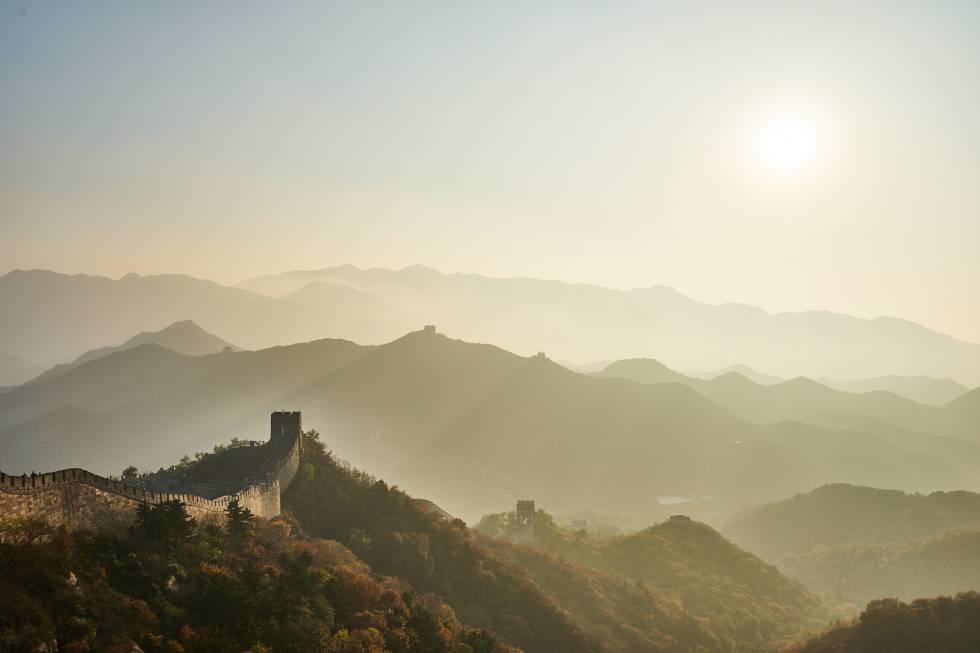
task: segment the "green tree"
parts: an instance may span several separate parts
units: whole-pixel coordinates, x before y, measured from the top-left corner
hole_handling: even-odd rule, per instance
[[[240,544],[250,539],[254,533],[254,516],[248,508],[242,507],[238,499],[237,497],[229,502],[226,511],[226,530],[230,539],[235,543]]]

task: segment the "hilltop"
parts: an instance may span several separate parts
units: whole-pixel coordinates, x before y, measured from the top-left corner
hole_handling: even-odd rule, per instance
[[[949,378],[938,379],[924,376],[896,376],[892,375],[866,379],[861,379],[843,382],[826,379],[819,380],[829,387],[853,393],[864,393],[878,391],[887,391],[913,400],[919,403],[939,406],[945,405],[968,392],[969,388]]]
[[[768,650],[775,640],[795,638],[802,632],[822,626],[826,617],[821,601],[801,584],[783,577],[776,569],[734,545],[709,526],[695,521],[668,521],[629,535],[613,537],[600,537],[560,528],[546,512],[537,510],[532,535],[525,532],[513,513],[487,515],[475,528],[488,538],[487,544],[501,556],[517,561],[530,570],[539,584],[551,590],[554,595],[567,591],[554,569],[562,561],[637,584],[637,588],[677,602],[686,611],[704,620],[727,649],[736,647],[740,650]]]
[[[34,383],[49,380],[79,366],[87,362],[142,345],[156,345],[185,355],[196,356],[221,352],[227,350],[237,351],[239,348],[204,330],[190,320],[184,320],[170,325],[158,331],[140,333],[130,338],[120,345],[91,350],[83,354],[70,363],[59,364],[29,382]]]

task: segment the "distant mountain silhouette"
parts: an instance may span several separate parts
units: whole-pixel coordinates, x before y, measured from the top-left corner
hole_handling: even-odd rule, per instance
[[[160,331],[139,333],[118,346],[98,349],[87,352],[70,363],[57,365],[31,381],[33,383],[49,380],[89,361],[144,344],[154,344],[179,353],[195,356],[221,352],[226,349],[238,350],[239,348],[202,329],[189,319],[169,325]]]
[[[834,430],[865,433],[906,450],[943,457],[953,462],[966,463],[973,470],[979,464],[980,420],[952,408],[922,405],[889,392],[880,391],[858,394],[831,389],[815,381],[801,377],[772,385],[757,384],[737,372],[730,372],[709,380],[688,377],[666,369],[659,361],[635,359],[611,364],[598,375],[623,377],[642,382],[648,379],[675,379],[744,419],[757,423],[772,424],[784,421],[802,422]],[[810,445],[800,440],[800,445]]]
[[[474,342],[493,342],[518,353],[531,354],[544,348],[555,360],[592,361],[654,355],[675,370],[716,370],[737,361],[774,376],[790,378],[803,373],[812,377],[851,379],[888,375],[948,377],[972,385],[980,385],[980,344],[965,343],[905,320],[883,317],[870,320],[824,311],[770,314],[756,307],[739,304],[712,305],[700,303],[664,286],[622,291],[584,284],[571,284],[527,278],[492,278],[471,274],[447,274],[417,265],[403,270],[361,269],[348,265],[318,270],[289,272],[245,281],[239,287],[272,297],[281,297],[315,280],[339,283],[382,297],[416,324],[437,323],[447,331]]]
[[[187,357],[156,345],[142,345],[84,363],[58,377],[0,394],[0,455],[7,473],[79,465],[114,474],[127,464],[153,469],[191,450],[205,450],[230,437],[264,429],[269,410],[288,405],[303,410],[344,457],[375,470],[414,493],[434,499],[451,514],[471,518],[512,502],[514,496],[533,496],[559,509],[594,509],[662,516],[656,500],[660,495],[711,496],[705,514],[718,516],[748,505],[769,501],[830,481],[888,485],[916,490],[970,486],[980,467],[980,444],[911,431],[875,419],[875,411],[926,422],[947,409],[926,407],[886,394],[882,405],[899,404],[899,409],[884,411],[865,395],[848,395],[803,380],[766,388],[734,373],[690,387],[686,383],[646,383],[576,374],[541,356],[521,357],[491,345],[472,344],[421,330],[379,347],[366,347],[335,339],[260,350]],[[816,395],[824,404],[798,399],[797,418],[770,407],[768,393],[791,397]],[[734,415],[735,408],[754,417],[750,420]]]
[[[919,403],[934,405],[943,405],[965,394],[969,389],[965,386],[949,378],[938,379],[922,376],[909,377],[895,376],[883,376],[844,382],[840,382],[829,379],[820,379],[820,382],[829,387],[849,392],[860,393],[879,391],[887,391],[913,400]]]
[[[980,423],[980,386],[947,404],[946,409],[955,414],[961,419],[969,423]]]
[[[760,385],[773,385],[778,383],[786,382],[786,378],[765,374],[757,371],[746,365],[740,364],[735,364],[710,373],[696,375],[698,378],[711,379],[734,372]]]
[[[20,356],[0,351],[0,388],[7,386],[12,386],[23,382],[34,376],[43,370],[43,366],[31,362]],[[0,316],[0,320],[4,319]]]
[[[980,528],[980,494],[965,491],[939,492],[924,495],[845,484],[831,484],[748,512],[725,527],[723,532],[736,543],[772,562],[777,562],[784,556],[801,553],[818,548],[852,544],[873,545],[893,544],[925,539],[953,531]]]
[[[121,351],[88,362],[47,381],[21,386],[0,395],[0,459],[6,473],[77,466],[104,473],[119,473],[119,465],[135,464],[142,469],[156,468],[182,456],[186,451],[205,450],[232,437],[267,431],[268,412],[281,408],[276,402],[371,349],[340,340],[324,340],[299,345],[189,357],[150,343]]]
[[[187,319],[209,332],[218,334],[241,347],[254,349],[330,337],[353,339],[366,343],[385,342],[407,331],[411,327],[394,308],[369,293],[338,286],[315,286],[280,300],[182,275],[143,276],[132,274],[118,280],[84,275],[67,275],[41,270],[15,271],[0,277],[0,305],[6,309],[0,315],[0,348],[51,367],[94,349],[114,346],[138,332],[159,330],[160,326]]]

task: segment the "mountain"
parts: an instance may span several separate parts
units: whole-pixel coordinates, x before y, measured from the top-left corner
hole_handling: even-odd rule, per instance
[[[28,380],[43,370],[43,366],[31,362],[18,355],[11,354],[0,351],[0,387],[11,386],[17,385]]]
[[[689,520],[670,520],[629,535],[614,537],[596,537],[558,527],[548,512],[537,510],[533,528],[529,529],[517,519],[515,512],[486,515],[475,528],[487,538],[487,545],[500,555],[529,569],[539,584],[557,591],[560,586],[541,551],[561,561],[588,568],[637,585],[678,603],[685,611],[705,621],[729,650],[772,650],[772,643],[824,625],[826,614],[819,598],[798,582],[787,579],[773,567],[737,547],[707,525]]]
[[[893,598],[877,600],[869,604],[859,618],[847,623],[841,623],[799,649],[800,653],[857,653],[862,652],[917,653],[937,651],[948,651],[954,653],[969,653],[980,650],[980,630],[977,626],[977,616],[980,611],[980,594],[973,591],[959,594],[954,597],[944,596],[927,599],[918,599],[909,605]]]
[[[757,371],[746,365],[740,364],[736,364],[705,374],[696,375],[698,378],[711,379],[732,373],[736,373],[760,385],[772,385],[785,382],[786,378],[766,374]]]
[[[834,603],[853,603],[861,606],[878,597],[892,597],[907,601],[923,597],[954,594],[980,587],[980,530],[966,530],[900,544],[874,545],[851,544],[816,550],[785,558],[780,566],[783,573],[799,580]]]
[[[923,404],[936,405],[943,405],[965,394],[969,389],[965,386],[949,378],[938,379],[922,376],[909,377],[895,376],[880,377],[843,382],[839,382],[827,379],[820,379],[821,383],[831,388],[854,393],[865,393],[879,391],[887,391]]]
[[[971,423],[980,423],[980,386],[949,403],[946,407],[948,411],[956,415],[958,419]]]
[[[492,342],[524,355],[544,350],[556,360],[591,361],[654,355],[673,369],[707,370],[722,368],[735,360],[778,377],[792,378],[802,371],[815,378],[865,378],[885,375],[949,377],[965,384],[980,385],[980,345],[963,342],[907,321],[886,317],[869,320],[829,312],[771,313],[743,304],[705,305],[664,286],[622,291],[595,286],[524,278],[493,278],[471,274],[446,274],[418,265],[401,270],[363,269],[348,265],[311,271],[296,271],[248,280],[239,287],[264,295],[280,298],[316,280],[337,283],[382,297],[416,324],[433,323],[470,341]]]
[[[264,431],[269,413],[283,397],[371,350],[346,341],[322,340],[304,344],[253,351],[225,352],[201,356],[187,356],[156,345],[142,345],[84,363],[60,376],[0,393],[0,456],[7,474],[79,466],[101,473],[119,473],[123,466],[134,464],[144,470],[161,466],[191,450],[207,450],[234,435]]]
[[[528,650],[560,651],[575,650],[576,642],[542,641],[570,623],[594,641],[598,650],[612,652],[756,651],[769,650],[765,643],[785,633],[798,633],[808,624],[823,624],[820,601],[800,585],[781,576],[776,570],[730,544],[715,532],[701,524],[661,525],[642,535],[607,542],[610,567],[622,558],[643,570],[626,569],[626,575],[567,557],[561,561],[544,545],[515,547],[505,542],[474,535],[460,523],[422,517],[404,496],[381,481],[347,470],[327,455],[314,451],[307,458],[316,470],[288,491],[284,502],[309,535],[349,541],[351,549],[377,572],[406,579],[416,590],[445,598],[463,623],[489,629],[504,641]],[[543,611],[540,597],[555,607]],[[714,619],[708,619],[705,613],[714,610]]]
[[[730,523],[724,530],[725,534],[738,544],[770,561],[778,561],[782,556],[804,552],[819,547],[830,547],[847,544],[877,545],[903,543],[919,540],[958,530],[980,528],[980,494],[962,491],[933,493],[926,495],[841,484],[832,484],[756,509]]]
[[[188,319],[208,332],[218,333],[240,347],[255,349],[328,337],[352,339],[367,343],[387,341],[411,328],[398,311],[379,298],[357,289],[326,285],[297,290],[294,296],[276,299],[182,275],[143,276],[131,274],[117,280],[85,275],[70,276],[42,270],[26,271],[17,270],[0,277],[0,307],[7,309],[0,312],[0,350],[14,352],[48,367],[74,359],[88,350],[114,346],[136,333],[154,331],[162,325]]]
[[[79,465],[104,473],[117,473],[128,464],[151,470],[190,450],[207,450],[235,435],[261,428],[268,411],[283,405],[296,406],[328,432],[331,444],[356,464],[370,468],[417,495],[432,497],[451,514],[472,518],[498,509],[518,496],[532,496],[560,510],[585,509],[634,514],[646,521],[662,518],[658,496],[704,497],[700,516],[713,520],[738,509],[775,500],[827,482],[880,483],[914,490],[969,487],[977,445],[956,439],[956,460],[900,447],[859,429],[840,430],[793,421],[753,424],[681,383],[643,384],[624,379],[595,377],[571,372],[543,356],[521,357],[491,345],[467,343],[425,329],[380,346],[363,347],[347,341],[326,340],[261,350],[187,356],[153,345],[142,345],[84,363],[60,376],[0,394],[0,459],[7,474]]]
[[[961,491],[923,495],[844,485],[831,485],[752,511],[725,527],[725,533],[740,545],[777,564],[782,572],[822,594],[831,604],[862,604],[884,595],[910,601],[918,597],[953,594],[980,586],[980,495]]]
[[[139,333],[117,347],[109,347],[88,351],[70,363],[57,365],[31,381],[33,383],[49,380],[85,363],[121,351],[142,345],[153,344],[180,353],[193,356],[222,352],[226,349],[237,350],[238,348],[199,327],[192,320],[184,320],[170,325],[159,331]]]
[[[595,373],[600,376],[624,378],[643,383],[673,383],[678,382],[682,383],[690,379],[686,376],[669,368],[658,361],[651,359],[626,359],[612,362]]]
[[[725,407],[741,418],[759,424],[776,425],[786,421],[799,422],[839,432],[862,434],[847,441],[820,438],[794,439],[796,447],[830,446],[835,450],[837,481],[854,482],[857,477],[843,474],[848,467],[858,465],[869,471],[881,461],[874,449],[887,445],[906,451],[944,460],[969,478],[977,478],[980,471],[980,418],[975,417],[966,409],[922,405],[889,392],[882,391],[860,394],[831,389],[817,382],[802,377],[770,385],[757,384],[735,371],[707,380],[684,376],[665,368],[662,363],[651,359],[633,359],[622,364],[614,363],[598,374],[605,377],[623,377],[642,382],[676,380],[717,404]],[[869,484],[907,488],[889,472]],[[944,484],[935,487],[921,486],[915,489],[932,489],[956,487]],[[788,446],[789,441],[770,438]],[[965,486],[975,487],[971,480]],[[965,397],[963,406],[971,402]]]
[[[284,650],[527,653],[717,653],[765,651],[786,632],[797,633],[821,611],[816,597],[701,524],[662,525],[634,537],[611,542],[610,564],[618,558],[639,566],[638,580],[557,559],[548,552],[491,540],[388,484],[335,458],[312,431],[304,436],[302,468],[282,498],[284,517],[266,521],[229,511],[226,527],[190,521],[179,501],[140,510],[130,530],[57,535],[31,521],[0,523],[0,643],[4,650],[150,650],[199,652]],[[207,476],[236,477],[242,472],[233,448],[180,464],[189,476],[207,466]]]

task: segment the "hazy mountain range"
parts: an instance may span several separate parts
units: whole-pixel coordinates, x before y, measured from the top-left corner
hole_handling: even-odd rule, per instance
[[[889,393],[850,394],[803,379],[761,387],[734,372],[710,381],[685,377],[654,361],[615,362],[600,376],[577,374],[541,356],[522,357],[493,346],[468,343],[421,330],[381,346],[363,346],[343,340],[324,340],[268,349],[187,356],[153,344],[126,349],[83,363],[59,375],[0,394],[0,456],[7,474],[77,465],[114,474],[130,463],[144,469],[167,464],[189,450],[205,450],[233,436],[249,438],[264,434],[269,410],[284,407],[299,408],[337,452],[468,519],[510,504],[516,496],[535,496],[557,510],[588,508],[661,517],[658,495],[711,496],[704,516],[717,516],[833,481],[919,490],[980,488],[980,435],[973,414],[980,404],[980,394],[970,393],[946,407],[925,406]],[[645,378],[628,367],[657,371],[663,378]]]
[[[120,345],[113,347],[106,347],[88,351],[70,363],[59,364],[28,382],[35,383],[49,380],[85,363],[118,352],[146,344],[154,344],[176,352],[192,356],[217,353],[226,349],[237,350],[238,348],[216,336],[203,330],[192,321],[186,320],[171,325],[159,331],[139,333]]]
[[[823,311],[770,314],[758,308],[742,304],[711,305],[698,302],[664,286],[622,291],[584,284],[570,284],[526,278],[491,278],[470,274],[445,274],[419,265],[397,271],[344,266],[312,271],[297,271],[249,280],[238,286],[271,297],[284,296],[313,281],[327,281],[348,286],[382,297],[418,323],[433,322],[467,340],[491,342],[525,355],[544,350],[556,360],[588,361],[643,356],[658,358],[675,369],[715,369],[739,363],[783,377],[858,379],[886,375],[948,377],[973,387],[980,384],[980,344],[965,343],[904,320],[886,317],[869,320]]]
[[[980,494],[962,491],[916,494],[849,485],[830,485],[748,512],[725,527],[725,533],[742,546],[768,560],[834,602],[852,602],[862,605],[873,598],[886,596],[909,600],[919,597],[954,594],[980,587]]]
[[[396,271],[345,266],[252,279],[235,288],[181,275],[126,276],[118,280],[84,275],[71,276],[45,271],[14,271],[0,278],[0,349],[23,359],[17,366],[0,361],[2,383],[24,382],[47,367],[73,360],[88,350],[114,346],[140,331],[156,331],[173,322],[187,319],[243,348],[254,349],[327,337],[348,339],[363,343],[383,343],[425,323],[435,323],[447,332],[474,342],[492,342],[524,356],[545,350],[552,359],[582,362],[648,356],[681,370],[711,370],[739,364],[785,379],[800,376],[849,380],[887,376],[948,378],[971,387],[980,385],[980,345],[963,342],[913,323],[893,318],[862,319],[828,312],[772,313],[741,304],[705,305],[663,286],[623,291],[594,286],[524,278],[494,278],[465,274],[446,274],[419,266]]]
[[[965,394],[970,388],[949,378],[933,378],[925,376],[903,376],[887,375],[877,377],[847,381],[838,381],[826,378],[817,379],[821,384],[831,388],[853,393],[865,393],[877,391],[887,391],[913,400],[919,403],[935,405],[943,405]],[[692,375],[699,378],[710,379],[732,372],[736,372],[760,385],[773,385],[785,382],[789,379],[760,372],[744,364],[737,364],[709,373]],[[608,363],[598,369],[589,371],[601,371]]]

